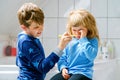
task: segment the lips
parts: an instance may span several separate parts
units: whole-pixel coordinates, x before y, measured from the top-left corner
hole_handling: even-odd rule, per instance
[[[76,36],[76,38],[80,39],[80,36]]]
[[[41,34],[41,32],[36,33],[39,34]]]

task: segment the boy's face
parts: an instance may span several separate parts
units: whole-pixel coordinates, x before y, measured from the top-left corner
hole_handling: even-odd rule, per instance
[[[28,27],[30,28],[26,28],[25,31],[28,35],[35,37],[39,37],[42,33],[43,29],[43,25],[40,25],[34,22],[32,22],[32,24]]]
[[[70,29],[72,30],[72,34],[75,35],[76,38],[81,39],[79,38],[83,37],[87,35],[87,28],[86,28],[82,26],[74,27],[74,26]]]

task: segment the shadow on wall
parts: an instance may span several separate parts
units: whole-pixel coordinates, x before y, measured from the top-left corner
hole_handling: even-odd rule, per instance
[[[5,46],[3,52],[5,57],[6,56],[16,56],[16,48],[9,45]]]

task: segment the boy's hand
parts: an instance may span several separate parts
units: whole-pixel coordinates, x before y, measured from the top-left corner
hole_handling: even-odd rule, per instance
[[[63,50],[68,43],[70,40],[71,42],[72,36],[70,36],[70,34],[66,32],[61,36],[61,37],[60,41],[58,45],[58,48],[61,50]]]

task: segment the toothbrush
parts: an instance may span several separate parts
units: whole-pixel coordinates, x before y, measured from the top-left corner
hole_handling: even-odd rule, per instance
[[[63,35],[58,35],[59,38],[63,37],[61,36]],[[71,37],[75,37],[75,35],[70,35]]]

